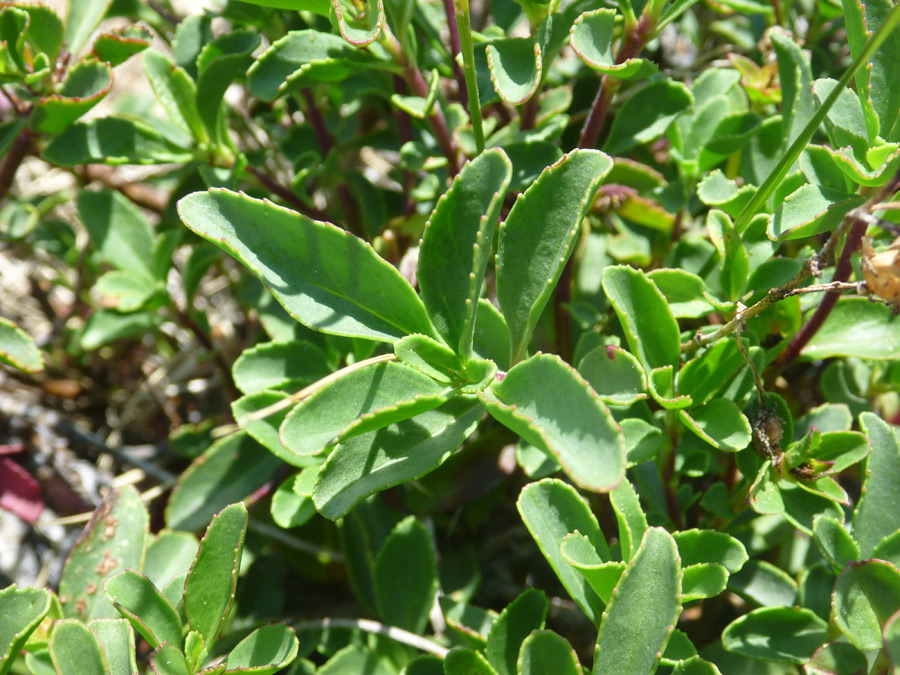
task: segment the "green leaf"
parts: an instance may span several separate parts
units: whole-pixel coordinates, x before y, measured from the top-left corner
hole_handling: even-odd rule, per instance
[[[725,298],[733,302],[740,298],[749,273],[749,262],[748,253],[742,240],[735,230],[730,218],[724,212],[714,209],[709,212],[707,218],[707,228],[712,242],[720,252],[721,260],[721,267],[719,275],[719,281]]]
[[[551,630],[542,630],[531,633],[522,644],[518,660],[517,672],[521,675],[543,675],[547,673],[554,673],[558,675],[582,675],[582,670],[576,654],[570,643],[564,638]]]
[[[218,37],[205,45],[196,59],[198,70],[196,104],[197,111],[210,137],[221,144],[226,140],[222,135],[219,122],[224,94],[228,87],[237,76],[245,73],[253,61],[252,52],[259,46],[261,38],[255,33],[245,30],[233,30]]]
[[[787,240],[804,238],[833,230],[842,220],[847,213],[861,204],[865,198],[821,185],[808,184],[799,188],[784,200],[770,219],[767,232],[768,236],[774,240]]]
[[[451,393],[447,386],[414,369],[395,362],[382,362],[371,364],[340,377],[327,387],[323,387],[297,405],[286,417],[280,428],[280,437],[283,445],[296,455],[315,455],[333,443],[401,421],[435,408],[446,402]]]
[[[438,599],[441,609],[448,626],[457,634],[463,637],[465,642],[482,650],[486,644],[488,634],[497,616],[496,612],[480,608],[474,605],[455,601],[447,595],[443,595]]]
[[[154,675],[192,675],[183,653],[175,646],[167,643],[161,646],[150,655],[150,664]]]
[[[673,533],[678,549],[683,567],[704,563],[715,563],[721,565],[733,574],[739,571],[748,560],[748,555],[744,546],[740,541],[725,533],[704,529],[691,529]]]
[[[371,69],[390,68],[390,64],[375,57],[369,51],[356,48],[337,36],[312,30],[290,31],[274,43],[256,60],[248,72],[248,86],[253,95],[265,101],[271,101],[288,93],[322,82],[334,82],[343,80],[356,71]]]
[[[504,223],[500,227],[497,260],[497,295],[501,310],[509,325],[512,345],[512,363],[519,361],[525,353],[530,336],[552,292],[575,245],[579,226],[604,178],[613,166],[608,155],[592,150],[576,150],[563,157],[560,161],[544,170],[541,175],[516,201]]]
[[[825,516],[819,516],[813,520],[813,534],[815,543],[823,555],[837,571],[843,570],[848,562],[860,559],[860,552],[857,544],[839,520]]]
[[[900,502],[900,485],[894,478],[900,474],[900,443],[893,428],[878,416],[867,412],[859,416],[860,427],[872,443],[872,451],[866,464],[861,496],[853,517],[853,535],[859,545],[860,552],[863,558],[868,558],[881,540],[900,529],[900,513],[894,506]]]
[[[610,501],[616,516],[619,528],[619,536],[622,558],[626,563],[632,559],[642,541],[648,525],[637,494],[630,481],[626,479],[610,492]]]
[[[388,624],[420,634],[428,623],[429,613],[433,605],[438,588],[437,568],[431,538],[425,527],[413,516],[409,516],[396,525],[380,550],[374,562],[374,579],[376,602],[380,617]]]
[[[474,356],[493,360],[501,370],[508,370],[510,366],[510,335],[508,326],[505,319],[501,313],[489,300],[480,299],[477,304],[477,309],[473,348]]]
[[[292,466],[301,468],[318,464],[320,459],[309,456],[298,456],[282,445],[279,436],[279,428],[289,412],[289,407],[260,419],[254,419],[247,423],[247,417],[287,399],[289,395],[285,392],[265,390],[257,393],[242,397],[231,403],[232,412],[237,423],[255,440],[277,457]]]
[[[51,63],[56,61],[62,46],[64,28],[63,23],[55,11],[49,7],[41,5],[15,4],[14,7],[27,13],[29,18],[24,37],[26,43],[30,44],[36,54],[44,53]]]
[[[807,609],[784,607],[766,607],[754,610],[731,623],[722,633],[722,643],[726,650],[752,658],[785,663],[804,664],[826,639],[828,635],[826,622]]]
[[[526,486],[522,491],[517,502],[517,507],[526,526],[547,560],[572,598],[595,624],[599,624],[603,603],[581,574],[566,561],[561,552],[560,548],[566,535],[577,531],[587,538],[593,546],[601,560],[609,560],[609,551],[604,536],[589,506],[570,485],[555,479],[545,479]]]
[[[706,442],[721,450],[732,451],[742,450],[750,443],[752,435],[751,427],[748,420],[740,410],[731,400],[723,399],[714,399],[703,405],[688,410],[684,409],[679,411],[679,417],[685,426]]]
[[[87,620],[97,618],[118,618],[118,614],[101,591],[103,583],[111,576],[127,568],[139,569],[144,559],[149,519],[147,512],[136,490],[129,485],[120,489],[110,491],[92,515],[90,520],[73,548],[65,565],[60,583],[59,594],[64,616]]]
[[[400,362],[425,374],[434,379],[447,384],[459,379],[463,368],[462,363],[456,352],[443,344],[429,337],[415,334],[407,336],[394,343],[394,352]]]
[[[288,529],[302,525],[309,521],[315,513],[315,507],[311,497],[313,488],[320,468],[316,466],[306,468],[296,475],[289,476],[276,490],[272,498],[271,513],[274,521],[282,528]]]
[[[225,508],[213,518],[200,544],[199,551],[186,580],[184,590],[184,610],[191,627],[201,635],[205,647],[209,647],[215,639],[225,620],[233,602],[248,519],[246,507],[241,502]]]
[[[678,116],[692,108],[693,104],[693,95],[683,84],[666,79],[652,83],[642,88],[624,102],[614,120],[606,143],[603,149],[610,154],[620,155],[634,146],[654,140],[665,133],[668,128]]]
[[[445,675],[497,675],[486,659],[478,652],[461,647],[457,647],[450,650],[445,658],[443,667]]]
[[[69,127],[79,118],[96,105],[109,91],[113,83],[112,71],[109,65],[93,60],[85,60],[74,65],[69,71],[67,77],[58,94],[45,97],[36,102],[30,120],[31,127],[37,131],[53,135],[60,134]]]
[[[106,63],[113,67],[120,65],[134,55],[143,51],[149,47],[152,41],[152,33],[140,25],[130,25],[98,36],[94,41],[91,55],[95,57],[101,62]]]
[[[68,11],[65,24],[65,39],[68,51],[75,56],[79,55],[82,49],[87,43],[90,37],[103,18],[113,0],[81,0],[76,2],[67,3]]]
[[[149,254],[153,247],[153,231],[138,209],[119,192],[108,190],[95,191],[83,190],[78,193],[77,200],[78,213],[89,234],[93,245],[100,255],[103,261],[121,270],[137,274],[147,280],[152,280],[154,276],[150,266],[151,262]]]
[[[192,533],[163,530],[152,540],[148,547],[145,560],[141,572],[158,588],[163,588],[177,575],[187,572],[196,555],[199,545],[197,538]]]
[[[42,355],[32,339],[12,322],[0,317],[0,363],[5,363],[26,372],[37,373],[42,371],[44,367]]]
[[[186,163],[193,159],[192,152],[173,143],[158,131],[139,122],[111,117],[106,117],[72,125],[61,134],[52,139],[42,153],[42,158],[53,164],[66,167],[82,164],[98,163],[115,165],[130,164]]]
[[[58,673],[66,673],[66,675],[103,675],[109,672],[100,645],[92,632],[81,622],[75,619],[64,619],[56,622],[51,633],[48,645],[52,662]]]
[[[340,32],[344,39],[356,48],[366,47],[378,38],[385,20],[383,0],[365,0],[358,5],[342,5],[340,0],[331,0],[332,9],[336,18]],[[357,16],[347,16],[348,11]]]
[[[790,606],[795,604],[798,588],[796,581],[784,571],[768,562],[754,559],[745,563],[740,571],[731,575],[728,581],[728,587],[752,603],[768,607],[781,606]]]
[[[900,319],[887,307],[879,303],[873,303],[865,298],[849,297],[840,299],[824,324],[802,351],[803,357],[809,359],[823,359],[835,356],[853,356],[861,358],[882,360],[893,359],[900,355]]]
[[[330,3],[326,0],[241,0],[241,1],[265,7],[298,11],[306,11],[315,13],[324,16],[328,16],[330,8]]]
[[[163,596],[146,576],[133,570],[125,570],[108,579],[104,585],[106,595],[119,612],[128,619],[137,631],[154,649],[164,642],[172,644],[180,644],[182,628],[178,613],[169,601]]]
[[[209,138],[197,107],[197,92],[195,83],[184,69],[178,66],[167,56],[153,49],[143,56],[143,68],[158,101],[162,105],[170,119],[180,128],[191,135],[199,142],[207,142]]]
[[[739,351],[735,340],[721,340],[690,361],[680,370],[678,378],[678,390],[680,394],[690,396],[694,402],[701,405],[711,402],[734,378],[736,374],[744,370],[746,363]],[[743,339],[744,346],[752,356],[756,348],[750,347],[748,339]]]
[[[725,590],[729,574],[724,567],[716,563],[700,563],[683,567],[682,588],[681,602],[714,597]]]
[[[90,315],[84,325],[79,337],[80,346],[83,351],[91,351],[107,343],[153,332],[161,322],[160,317],[146,312],[134,313],[121,313],[110,310],[97,310]]]
[[[545,594],[538,589],[530,588],[522,593],[505,608],[494,622],[488,637],[484,655],[498,675],[516,675],[518,658],[523,641],[534,631],[538,631],[544,628],[549,603]]]
[[[677,323],[666,303],[664,296],[644,272],[625,266],[610,266],[604,269],[602,283],[604,291],[612,304],[622,326],[631,352],[639,358],[646,371],[669,365],[676,369],[680,359],[680,335]]]
[[[804,127],[813,116],[816,105],[812,90],[812,77],[809,63],[797,43],[786,34],[775,31],[771,36],[772,43],[778,62],[779,79],[781,90],[783,126],[786,143],[790,144],[800,135]]]
[[[318,346],[306,341],[262,343],[244,351],[233,364],[232,373],[236,385],[243,394],[253,394],[269,389],[278,389],[283,387],[308,385],[328,375],[332,372],[324,352]]]
[[[485,151],[465,166],[436,205],[426,226],[420,247],[417,278],[423,301],[434,326],[450,347],[465,360],[471,355],[475,328],[476,312],[501,207],[510,182],[512,164],[501,149]]]
[[[814,653],[805,668],[808,675],[865,675],[869,669],[866,656],[853,645],[845,642],[832,642],[824,645]]]
[[[51,598],[46,590],[34,588],[18,589],[15,584],[0,590],[0,645],[5,645],[0,653],[0,675],[5,675],[17,659],[29,636],[40,624],[51,608]]]
[[[142,308],[157,291],[156,285],[150,282],[142,275],[122,270],[115,270],[103,274],[97,281],[93,288],[103,299],[103,306],[114,308],[120,312],[133,312]]]
[[[237,644],[227,656],[225,673],[233,672],[252,673],[259,675],[270,675],[285,667],[297,657],[299,642],[293,628],[282,624],[260,626]]]
[[[892,564],[877,560],[859,562],[851,561],[837,579],[832,596],[832,605],[836,624],[847,637],[861,650],[879,649],[882,644],[882,629],[891,616],[900,610],[900,571]]]
[[[642,367],[636,358],[628,352],[618,347],[609,345],[598,347],[585,355],[578,365],[578,370],[604,403],[619,405],[630,405],[635,402],[646,398],[646,380]]]
[[[628,466],[630,467],[655,457],[662,445],[663,439],[662,431],[657,427],[639,418],[630,418],[619,421],[626,444],[626,454]]]
[[[544,52],[549,28],[545,20],[538,29],[534,38],[508,38],[494,40],[486,46],[487,63],[494,88],[504,101],[513,105],[522,105],[535,94],[542,79],[544,64]]]
[[[613,53],[613,43],[616,11],[612,9],[598,9],[581,14],[575,21],[570,32],[570,43],[573,50],[589,67],[601,73],[608,74],[621,79],[638,79],[650,76],[658,70],[657,66],[648,60],[637,58],[629,58],[619,63]]]
[[[96,619],[88,622],[88,627],[98,640],[108,667],[108,675],[132,675],[137,672],[135,635],[130,623],[125,619]]]
[[[589,540],[578,532],[566,534],[560,547],[560,551],[564,560],[581,573],[604,604],[609,604],[614,589],[626,567],[626,562],[603,561],[597,551]]]
[[[692,656],[691,658],[678,662],[673,671],[673,675],[722,675],[720,671],[715,664],[704,660],[698,656]]]
[[[716,310],[707,298],[710,291],[701,277],[682,269],[658,269],[650,272],[647,276],[656,286],[663,295],[670,310],[675,318],[700,318]]]
[[[376,431],[365,433],[340,443],[329,456],[319,473],[313,492],[313,499],[317,509],[327,518],[336,519],[346,514],[355,504],[372,494],[398,484],[421,477],[441,465],[475,429],[483,414],[482,410],[473,398],[460,396],[452,399],[440,407]]]
[[[588,384],[569,366],[557,356],[539,354],[511,368],[502,381],[495,381],[489,390],[479,393],[479,398],[493,417],[513,430],[528,442],[556,458],[575,483],[586,489],[603,492],[610,490],[623,480],[625,468],[625,440],[608,410]]]
[[[668,641],[680,613],[681,571],[676,546],[670,534],[661,528],[654,527],[646,530],[642,543],[620,579],[604,614],[600,627],[593,671],[595,675],[627,672],[632,673],[653,672]]]
[[[314,329],[329,333],[392,342],[410,333],[419,333],[436,337],[421,301],[413,289],[397,270],[379,257],[369,245],[345,231],[327,223],[317,222],[284,208],[221,189],[215,189],[208,192],[189,195],[178,202],[179,215],[188,227],[232,255],[259,276],[276,298],[295,319]]]
[[[900,611],[889,619],[884,628],[883,639],[884,651],[895,665],[900,661]]]
[[[871,557],[886,561],[896,566],[900,567],[900,528],[897,531],[881,540],[871,553]]]
[[[668,365],[651,370],[648,375],[649,390],[654,400],[667,410],[679,410],[691,406],[693,402],[691,395],[675,394],[674,374],[672,365]]]

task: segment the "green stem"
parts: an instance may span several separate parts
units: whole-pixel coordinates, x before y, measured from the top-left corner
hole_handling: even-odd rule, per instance
[[[468,0],[453,0],[454,7],[464,65],[464,74],[468,97],[468,104],[476,146],[476,154],[483,152],[485,145],[482,117],[478,92],[474,59],[474,45],[472,35]]]
[[[896,4],[875,35],[870,38],[865,47],[845,72],[835,87],[788,149],[776,166],[741,212],[735,224],[736,231],[740,234],[744,232],[753,217],[766,202],[775,189],[781,182],[799,157],[833,105],[860,68],[864,66],[884,41],[900,24],[900,4]]]

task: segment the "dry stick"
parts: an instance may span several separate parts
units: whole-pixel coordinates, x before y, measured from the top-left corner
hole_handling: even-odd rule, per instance
[[[271,405],[247,415],[241,419],[241,425],[245,426],[250,423],[263,419],[295,404],[323,389],[352,372],[373,364],[391,361],[397,359],[394,353],[369,358],[347,366],[306,387],[286,398]]]
[[[296,631],[301,632],[323,630],[329,628],[339,628],[358,629],[364,632],[382,635],[396,641],[416,648],[422,651],[444,658],[449,651],[447,648],[423,637],[400,628],[384,624],[370,619],[340,618],[327,617],[319,620],[299,622],[293,626]]]
[[[22,162],[29,153],[32,147],[34,135],[30,130],[25,129],[15,139],[0,165],[0,200],[4,199],[12,186],[15,178],[15,175]]]
[[[111,189],[119,192],[133,203],[154,213],[162,215],[167,208],[168,200],[164,195],[143,183],[133,183],[118,176],[112,167],[100,165],[84,165],[74,170],[79,178],[87,183],[96,181]]]

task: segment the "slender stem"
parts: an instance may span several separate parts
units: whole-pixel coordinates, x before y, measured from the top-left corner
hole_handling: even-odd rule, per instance
[[[241,419],[241,424],[245,425],[265,418],[289,407],[311,396],[352,372],[373,364],[391,361],[396,359],[395,354],[391,353],[368,358],[345,367],[323,378],[288,397],[255,412],[249,414]]]
[[[433,654],[441,658],[445,657],[449,650],[435,642],[401,628],[384,624],[370,619],[342,618],[335,618],[328,617],[318,620],[304,621],[293,625],[296,631],[300,632],[324,630],[328,628],[343,628],[356,629],[366,632],[382,635],[396,641],[416,648],[422,651]]]
[[[767,201],[771,194],[784,178],[825,118],[828,112],[859,69],[864,66],[872,55],[884,41],[900,24],[900,2],[892,8],[876,34],[871,37],[863,50],[844,73],[837,84],[797,137],[757,191],[744,207],[734,224],[736,231],[742,234],[754,216]]]
[[[469,5],[468,0],[452,0],[455,12],[455,22],[458,29],[458,34],[464,65],[465,82],[468,96],[468,104],[476,146],[476,153],[479,154],[484,150],[485,142],[482,117],[478,92],[474,56],[474,46],[471,29]],[[454,29],[451,25],[451,36]]]
[[[248,529],[259,533],[281,542],[294,549],[306,553],[311,554],[329,561],[339,563],[344,562],[345,558],[340,552],[307,542],[287,533],[283,529],[274,527],[259,521],[252,517],[248,522]]]
[[[595,147],[598,136],[615,94],[621,83],[621,79],[608,75],[603,76],[601,83],[589,114],[581,133],[579,148],[591,148]],[[616,64],[620,64],[629,59],[637,56],[646,44],[646,40],[643,36],[648,33],[649,26],[644,26],[646,20],[642,18],[631,32],[626,33],[616,58]]]
[[[463,70],[458,63],[457,58],[461,53],[461,44],[459,27],[460,19],[455,10],[456,2],[453,0],[443,0],[444,7],[447,18],[450,44],[452,65],[460,97],[460,101],[464,106],[468,105],[468,89],[467,84]]]
[[[165,212],[169,200],[161,193],[145,183],[131,182],[120,177],[112,167],[100,165],[84,165],[74,170],[85,183],[96,181],[111,189],[119,192],[136,205],[161,215]]]
[[[33,144],[33,133],[29,130],[25,128],[15,139],[6,154],[0,166],[0,200],[4,199],[12,186],[15,178],[15,175],[24,159],[29,153]]]
[[[300,197],[287,187],[278,182],[256,167],[248,166],[244,170],[251,175],[265,188],[274,195],[279,197],[299,212],[306,216],[316,220],[329,221],[330,219],[326,213],[308,205],[300,199]]]
[[[839,292],[828,292],[811,317],[793,339],[779,358],[780,364],[787,365],[798,357],[803,349],[822,326],[836,305],[840,296]],[[836,267],[833,279],[836,282],[845,282],[852,272],[851,255],[860,245],[869,224],[862,219],[857,219],[853,224],[849,233],[840,258]]]

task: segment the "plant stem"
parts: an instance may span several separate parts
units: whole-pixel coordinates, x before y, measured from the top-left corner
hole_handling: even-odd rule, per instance
[[[396,641],[416,648],[422,651],[444,658],[449,651],[447,648],[423,637],[400,628],[384,624],[370,619],[340,618],[327,617],[319,620],[301,622],[294,625],[295,630],[299,632],[323,630],[329,628],[343,628],[356,629],[366,632],[382,635]]]
[[[369,358],[347,366],[333,373],[304,388],[288,397],[269,406],[249,414],[240,420],[243,425],[263,419],[289,407],[309,397],[347,375],[355,371],[373,364],[392,361],[396,359],[395,354],[391,353]]]
[[[309,206],[304,202],[290,189],[275,180],[256,167],[248,166],[244,170],[256,179],[260,185],[290,205],[296,210],[306,216],[313,219],[323,221],[330,221],[328,214],[313,207]]]
[[[601,78],[601,83],[589,114],[581,133],[579,148],[595,148],[597,138],[616,92],[621,84],[621,79],[606,74]],[[620,64],[629,59],[637,56],[644,47],[646,40],[643,36],[648,33],[649,26],[644,25],[646,20],[642,18],[634,28],[625,35],[616,57],[616,64]]]
[[[787,151],[757,191],[744,207],[734,224],[735,229],[739,234],[743,233],[753,217],[767,201],[771,194],[784,178],[825,118],[828,112],[859,69],[864,66],[884,41],[900,24],[900,2],[892,8],[876,34],[871,37],[863,50],[844,73],[829,95],[790,146]]]
[[[447,16],[452,65],[460,97],[460,101],[464,106],[468,105],[468,95],[469,97],[467,82],[464,73],[457,60],[461,52],[461,43],[459,27],[460,19],[455,9],[457,3],[453,0],[443,0],[445,12]]]
[[[476,146],[476,154],[480,154],[484,150],[485,142],[482,117],[478,92],[474,58],[474,46],[471,29],[469,5],[468,0],[453,0],[455,15],[454,21],[458,30],[458,34],[464,66],[465,81],[468,99],[468,104]],[[455,27],[450,26],[452,36]]]
[[[15,139],[6,154],[0,166],[0,200],[4,199],[12,186],[14,181],[16,172],[25,158],[31,150],[33,143],[33,133],[29,130],[25,128]]]

